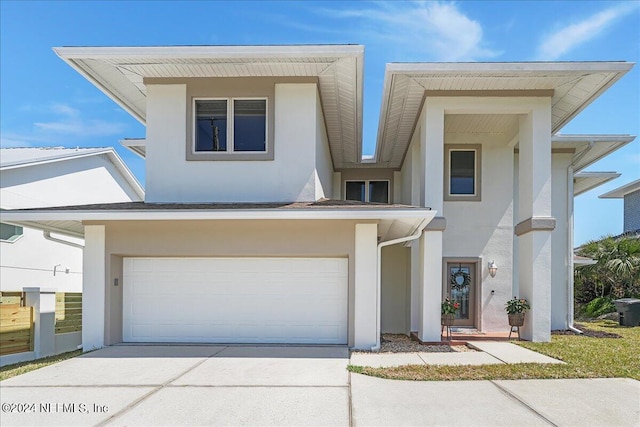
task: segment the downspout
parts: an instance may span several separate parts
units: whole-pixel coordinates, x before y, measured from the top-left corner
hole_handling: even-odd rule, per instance
[[[567,286],[568,286],[567,291],[567,328],[572,331],[581,334],[584,333],[573,326],[574,312],[574,252],[573,254],[574,232],[573,228],[574,224],[573,217],[574,206],[573,185],[574,163],[569,165],[567,172],[567,227],[568,241]]]
[[[51,232],[49,231],[43,231],[43,235],[46,240],[52,241],[58,243],[63,244],[77,248],[84,249],[84,245],[79,244],[65,240],[56,238],[51,236]]]
[[[574,238],[574,178],[574,166],[580,160],[591,150],[594,145],[594,141],[589,141],[588,147],[586,148],[572,161],[567,170],[567,226],[568,252],[567,275],[567,328],[572,331],[579,334],[583,334],[582,331],[574,327],[574,254],[573,250]]]
[[[381,330],[381,251],[383,247],[405,242],[415,240],[421,237],[424,229],[433,218],[428,219],[423,219],[416,228],[413,234],[405,237],[399,238],[384,242],[379,243],[377,246],[377,277],[376,284],[377,288],[376,303],[376,345],[370,349],[375,352],[380,350],[381,344],[380,340]]]

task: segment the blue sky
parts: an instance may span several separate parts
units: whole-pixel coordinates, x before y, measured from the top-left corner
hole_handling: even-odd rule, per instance
[[[126,137],[145,137],[144,128],[55,55],[51,49],[55,46],[100,46],[354,43],[365,45],[364,114],[364,149],[366,155],[374,151],[385,64],[389,62],[452,61],[622,60],[638,62],[640,55],[640,1],[558,1],[364,2],[248,2],[93,1],[47,2],[1,0],[0,5],[0,146],[114,146],[143,184],[145,163],[118,145],[117,141]],[[575,244],[607,234],[619,234],[622,230],[622,200],[597,199],[599,194],[640,177],[640,141],[636,141],[587,169],[622,172],[622,177],[576,199]],[[617,133],[638,135],[640,131],[640,65],[633,70],[564,128],[560,133]]]

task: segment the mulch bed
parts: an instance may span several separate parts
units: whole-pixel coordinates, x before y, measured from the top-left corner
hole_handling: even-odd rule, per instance
[[[623,338],[619,335],[614,333],[590,329],[580,324],[574,324],[575,327],[583,332],[582,336],[597,338]],[[556,330],[551,332],[554,335],[581,335],[569,330]]]

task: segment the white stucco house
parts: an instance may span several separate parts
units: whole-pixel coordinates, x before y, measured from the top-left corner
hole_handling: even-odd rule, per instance
[[[83,320],[83,342],[86,349],[124,342],[282,343],[335,344],[376,350],[382,332],[415,333],[421,341],[440,341],[440,303],[448,295],[462,303],[456,325],[484,331],[509,330],[503,304],[515,294],[531,302],[522,336],[533,341],[549,341],[551,330],[572,326],[573,185],[592,186],[578,172],[634,138],[628,135],[558,135],[561,128],[634,66],[625,62],[452,63],[387,64],[375,156],[362,157],[362,100],[364,47],[356,45],[327,46],[56,47],[59,56],[147,127],[144,140],[126,140],[125,145],[146,158],[146,201],[7,212],[7,219],[40,228],[56,227],[85,237],[83,296],[87,314]],[[489,263],[498,267],[494,278],[488,272]]]
[[[144,191],[127,167],[112,148],[76,148],[49,147],[45,148],[0,148],[0,209],[36,208],[94,203],[124,202],[144,200]],[[44,231],[4,222],[4,217],[1,213],[0,230],[0,291],[22,291],[24,287],[36,287],[54,289],[59,292],[82,292],[82,257],[83,233],[70,233],[67,229],[59,230],[51,226]]]
[[[599,198],[608,199],[623,199],[623,233],[640,232],[640,179],[637,179],[600,195]]]

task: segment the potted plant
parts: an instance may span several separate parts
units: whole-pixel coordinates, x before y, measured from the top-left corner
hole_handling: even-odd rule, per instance
[[[441,303],[441,326],[452,326],[455,320],[455,314],[461,305],[457,302],[451,301],[448,297]]]
[[[512,328],[513,326],[519,327],[523,326],[526,311],[530,309],[530,306],[527,300],[523,298],[518,298],[515,296],[510,300],[506,302],[505,309],[508,314],[509,324]]]

